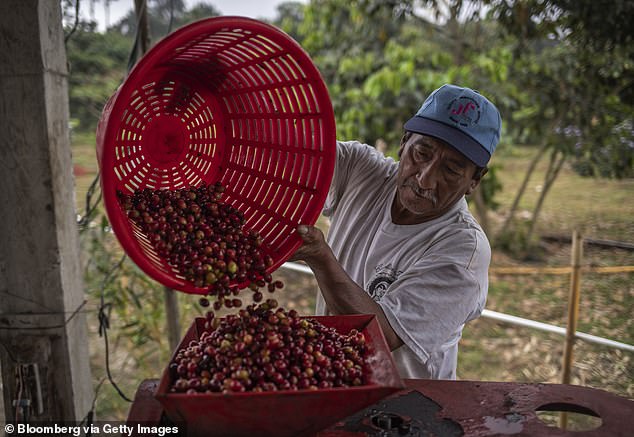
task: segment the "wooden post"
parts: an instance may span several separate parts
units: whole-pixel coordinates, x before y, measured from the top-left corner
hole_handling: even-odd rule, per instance
[[[166,328],[168,332],[168,339],[171,352],[175,350],[180,341],[180,332],[179,309],[178,300],[174,290],[168,287],[164,287],[166,322]],[[139,28],[138,31],[138,36],[140,44],[140,54],[139,58],[143,56],[149,49],[150,45],[150,36],[147,9],[147,0],[135,0],[135,11]]]
[[[177,347],[180,341],[180,333],[179,310],[177,295],[176,294],[177,292],[168,287],[164,287],[166,318],[166,325],[168,333],[168,338],[170,349],[170,351],[174,351]]]
[[[1,0],[0,6],[0,355],[3,389],[4,420],[9,423],[16,420],[43,421],[81,421],[89,411],[93,400],[82,275],[79,257],[79,238],[76,220],[73,174],[68,126],[69,120],[67,70],[60,2],[47,0]]]
[[[138,35],[140,46],[139,48],[141,56],[146,53],[149,48],[150,44],[149,27],[148,23],[147,4],[147,0],[135,0],[135,11],[137,19],[138,29]]]
[[[582,236],[578,230],[574,230],[572,238],[571,257],[571,279],[568,309],[567,327],[565,339],[562,374],[562,384],[569,384],[573,357],[573,348],[575,340],[579,312],[580,292],[581,266],[583,243]],[[564,411],[560,416],[560,424],[561,428],[566,429],[567,421],[567,416]]]

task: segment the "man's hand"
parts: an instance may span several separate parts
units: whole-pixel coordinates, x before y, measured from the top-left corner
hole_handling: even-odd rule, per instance
[[[389,324],[381,307],[357,284],[351,279],[338,262],[333,252],[326,242],[322,231],[314,226],[300,225],[297,229],[298,233],[303,240],[303,244],[289,260],[293,261],[302,260],[312,269],[330,314],[375,314],[378,319],[391,350],[401,346],[403,342]]]
[[[326,241],[323,232],[317,227],[305,225],[299,225],[297,231],[303,241],[303,243],[290,259],[290,261],[295,261],[300,260],[305,262],[310,265],[314,262],[318,262],[326,257],[332,252]]]

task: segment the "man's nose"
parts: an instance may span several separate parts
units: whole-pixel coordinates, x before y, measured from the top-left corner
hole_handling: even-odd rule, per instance
[[[435,188],[438,180],[439,174],[441,170],[438,161],[432,160],[420,166],[416,174],[416,179],[418,184],[420,188],[427,189],[431,189]]]

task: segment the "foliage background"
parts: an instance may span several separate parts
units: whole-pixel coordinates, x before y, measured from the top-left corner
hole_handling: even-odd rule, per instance
[[[447,82],[473,87],[497,103],[504,120],[503,138],[480,191],[470,200],[493,244],[495,265],[568,265],[569,246],[544,242],[544,234],[570,235],[574,227],[595,238],[634,242],[631,199],[634,188],[634,58],[633,29],[627,18],[634,15],[634,2],[625,0],[604,1],[580,0],[520,0],[513,2],[490,0],[314,0],[307,3],[288,2],[280,5],[273,23],[287,32],[305,48],[324,76],[335,110],[338,137],[387,146],[386,153],[395,156],[404,123],[432,90]],[[142,377],[158,377],[170,355],[164,323],[164,290],[125,259],[97,202],[99,194],[88,189],[97,171],[94,155],[94,132],[104,104],[125,78],[136,33],[137,20],[133,10],[104,33],[98,32],[94,23],[73,20],[77,0],[62,0],[66,21],[70,100],[79,215],[86,215],[81,231],[86,286],[95,312],[103,295],[114,333],[111,363],[119,383],[131,397]],[[463,378],[558,382],[561,357],[561,338],[524,331],[480,319],[465,329],[459,370]],[[583,288],[591,291],[582,302],[581,330],[632,344],[634,340],[632,273],[611,276],[586,276]],[[492,277],[488,308],[563,326],[566,315],[567,276],[522,278]],[[599,387],[630,397],[634,396],[634,372],[630,354],[580,344],[573,382]],[[182,1],[148,0],[151,41],[155,42],[180,25],[219,13],[212,5],[200,5],[187,9]],[[310,279],[279,272],[293,289],[279,298],[288,306],[311,312],[315,285]],[[586,262],[604,265],[633,265],[634,257],[629,251],[592,249],[586,252]],[[106,384],[98,398],[98,410],[102,416],[123,418],[127,407]],[[200,310],[192,296],[179,295],[183,329]],[[103,376],[104,355],[94,322],[93,362],[97,383]]]

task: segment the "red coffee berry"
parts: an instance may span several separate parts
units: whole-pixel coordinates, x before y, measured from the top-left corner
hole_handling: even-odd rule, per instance
[[[283,287],[282,281],[274,281],[270,273],[265,270],[274,264],[273,258],[264,252],[266,246],[259,233],[244,227],[246,221],[243,213],[223,201],[224,186],[218,181],[213,184],[172,190],[154,190],[147,188],[137,190],[131,193],[116,192],[120,204],[135,227],[140,230],[159,256],[177,273],[198,288],[207,289],[207,295],[219,298],[232,294],[237,297],[241,288],[247,285],[255,292],[266,284],[271,291]],[[239,307],[235,299],[223,304],[228,307]],[[214,302],[213,308],[217,311],[224,305]],[[207,307],[205,301],[201,300],[201,305]]]
[[[217,328],[202,333],[200,337],[178,352],[170,366],[173,384],[171,388],[172,392],[227,392],[293,390],[315,390],[336,387],[349,387],[365,383],[366,352],[365,337],[356,330],[344,335],[309,318],[300,318],[296,310],[286,311],[272,298],[263,303],[247,307],[218,321]]]

